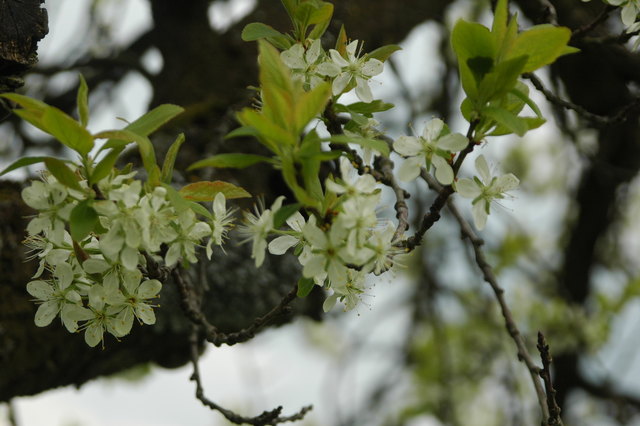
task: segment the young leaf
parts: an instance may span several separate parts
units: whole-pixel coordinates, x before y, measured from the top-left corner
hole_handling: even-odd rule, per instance
[[[165,183],[170,183],[173,175],[173,171],[178,152],[180,147],[185,140],[185,136],[184,133],[180,133],[176,139],[169,148],[164,160],[162,170],[161,177],[161,181]]]
[[[311,91],[302,93],[296,103],[295,116],[295,126],[294,130],[296,134],[303,133],[302,132],[312,119],[320,115],[324,110],[331,95],[331,85],[328,83],[321,83]]]
[[[100,160],[94,168],[91,175],[89,180],[91,185],[98,182],[109,175],[109,174],[114,167],[119,156],[122,150],[123,149],[113,148],[105,157]]]
[[[253,137],[258,138],[259,134],[254,127],[248,126],[242,126],[230,131],[226,136],[225,134],[224,139],[228,139],[240,137]]]
[[[276,30],[272,27],[268,25],[257,22],[253,22],[255,23],[250,23],[243,28],[241,35],[242,41],[253,41],[269,37],[274,37],[283,36],[283,34]]]
[[[171,104],[163,104],[148,112],[133,122],[128,125],[125,129],[143,136],[147,136],[183,112],[185,108]]]
[[[84,200],[74,207],[70,214],[70,233],[73,240],[79,242],[81,241],[94,230],[99,221],[98,214],[90,204],[90,200]]]
[[[8,166],[0,172],[0,176],[22,167],[43,162],[47,157],[24,157],[17,160]]]
[[[384,62],[395,52],[402,49],[399,45],[385,45],[374,50],[365,55],[368,58],[372,58],[380,60],[382,62]]]
[[[224,168],[237,168],[241,169],[262,162],[274,162],[271,158],[259,155],[236,153],[227,153],[225,154],[219,154],[196,162],[189,166],[187,170],[193,170],[205,167]]]
[[[12,111],[23,119],[41,130],[47,132],[42,123],[42,117],[46,109],[51,108],[50,106],[43,102],[26,96],[13,93],[0,94],[0,97],[5,98],[21,106],[23,109],[15,109]]]
[[[519,136],[523,136],[527,132],[528,128],[527,123],[522,119],[518,117],[514,114],[502,108],[497,107],[487,106],[482,110],[482,114],[494,120],[499,124],[505,127]]]
[[[212,201],[219,192],[223,193],[226,199],[245,198],[252,196],[247,191],[242,188],[227,182],[219,181],[200,181],[185,186],[179,190],[180,195],[186,200],[197,201]]]
[[[297,295],[297,297],[303,298],[305,297],[310,293],[313,288],[315,284],[315,282],[313,278],[309,278],[301,277],[298,282]]]
[[[68,187],[74,189],[81,191],[83,190],[79,183],[79,179],[77,175],[62,161],[58,159],[50,157],[44,159],[45,165],[49,171],[59,182]]]
[[[88,87],[86,82],[83,76],[79,74],[80,83],[77,94],[77,107],[79,119],[80,124],[84,127],[86,127],[88,122],[89,117],[88,96]]]
[[[372,114],[378,112],[386,111],[394,107],[394,105],[390,103],[386,103],[381,100],[375,100],[369,103],[361,102],[353,103],[349,105],[335,104],[334,108],[336,112],[345,112],[361,114],[371,117]]]
[[[63,144],[79,153],[84,158],[94,146],[94,142],[93,138],[86,128],[75,120],[57,108],[49,107],[43,112],[41,123],[46,132],[50,134]]]
[[[102,138],[107,138],[127,142],[135,142],[138,144],[139,150],[143,164],[149,175],[151,181],[154,174],[158,174],[157,178],[160,178],[154,150],[153,146],[147,137],[127,129],[104,131],[93,136],[97,139]]]
[[[326,2],[322,2],[322,6],[315,10],[311,15],[308,22],[310,25],[314,25],[313,29],[309,34],[308,38],[313,39],[319,39],[324,34],[330,23],[333,14],[334,8],[333,4]]]
[[[384,141],[379,139],[375,139],[358,137],[354,137],[345,135],[335,135],[323,140],[328,141],[335,143],[347,144],[351,143],[355,144],[378,151],[383,155],[387,157],[389,156],[389,148],[388,144]]]
[[[528,60],[524,68],[523,72],[531,72],[537,69],[553,62],[560,56],[569,52],[566,51],[567,44],[571,36],[571,32],[568,28],[562,27],[556,27],[549,25],[537,25],[518,35],[507,55],[507,59],[517,57],[523,55],[528,55]]]

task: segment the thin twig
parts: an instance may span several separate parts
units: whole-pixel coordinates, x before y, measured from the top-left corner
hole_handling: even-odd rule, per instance
[[[292,289],[280,302],[276,307],[263,316],[256,318],[250,326],[233,333],[224,333],[220,331],[212,324],[206,318],[195,299],[196,295],[192,287],[181,275],[179,267],[172,270],[172,275],[177,285],[181,295],[181,304],[183,310],[191,322],[201,327],[204,331],[206,340],[218,347],[224,343],[230,346],[239,343],[245,342],[255,337],[256,333],[276,318],[288,312],[289,304],[296,298],[297,290],[297,283]]]
[[[522,77],[529,79],[537,90],[541,92],[549,102],[562,108],[575,111],[577,114],[590,121],[602,125],[609,125],[625,121],[628,117],[629,113],[631,110],[640,106],[640,98],[636,98],[631,102],[619,109],[619,110],[616,114],[609,116],[604,116],[591,113],[582,107],[569,101],[562,99],[552,92],[545,88],[541,80],[532,73],[525,73]]]
[[[219,412],[229,421],[236,424],[246,424],[258,426],[267,425],[273,425],[300,420],[312,409],[311,405],[303,407],[300,411],[290,416],[281,417],[282,406],[279,406],[272,410],[266,411],[255,417],[245,417],[221,406],[207,398],[204,394],[198,363],[199,355],[197,326],[193,325],[193,330],[190,337],[191,359],[194,371],[190,379],[196,383],[196,398],[202,402],[203,404],[211,409]]]
[[[544,383],[546,392],[547,404],[549,411],[549,417],[546,423],[549,426],[562,426],[563,424],[560,416],[561,410],[556,400],[556,391],[553,387],[550,368],[552,361],[549,347],[544,336],[541,332],[538,332],[538,339],[537,348],[540,354],[543,366],[543,369],[538,372]]]
[[[539,379],[540,369],[533,360],[527,349],[526,344],[513,318],[511,311],[508,306],[504,297],[504,290],[499,284],[491,266],[486,260],[482,247],[484,242],[475,232],[467,220],[462,215],[455,205],[452,200],[448,200],[447,207],[459,224],[463,238],[466,238],[471,244],[475,257],[475,261],[482,272],[483,278],[490,286],[494,293],[500,307],[505,322],[505,326],[517,349],[518,359],[525,364],[530,374],[536,393],[545,423],[549,418],[549,409],[547,405],[545,392]],[[431,176],[425,173],[423,177],[432,188],[441,192],[446,188],[441,185]]]
[[[597,17],[591,22],[573,31],[571,37],[571,43],[582,38],[606,20],[611,12],[617,8],[617,7],[609,5],[605,5],[604,7]]]

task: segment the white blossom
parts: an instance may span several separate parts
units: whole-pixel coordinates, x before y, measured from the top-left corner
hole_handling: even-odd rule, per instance
[[[476,227],[481,230],[485,227],[491,204],[494,200],[504,198],[506,192],[514,189],[519,185],[519,181],[517,177],[511,173],[498,177],[492,177],[487,162],[482,154],[475,161],[476,168],[480,175],[480,178],[476,177],[473,180],[469,179],[460,179],[455,186],[457,192],[463,197],[473,199],[472,204],[472,213]]]
[[[457,133],[449,133],[443,121],[439,119],[432,119],[425,127],[421,136],[417,137],[407,136],[401,136],[393,144],[394,150],[403,156],[408,157],[400,167],[398,174],[401,181],[410,181],[419,176],[421,168],[424,167],[429,171],[432,165],[435,169],[435,176],[439,182],[445,185],[450,185],[454,178],[454,172],[449,162],[453,153],[460,151],[468,145],[468,140],[464,135]]]

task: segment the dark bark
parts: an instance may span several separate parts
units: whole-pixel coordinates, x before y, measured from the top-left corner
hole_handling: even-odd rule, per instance
[[[14,90],[23,84],[22,75],[37,62],[37,43],[48,33],[48,23],[46,10],[40,7],[43,0],[0,0],[0,93]]]

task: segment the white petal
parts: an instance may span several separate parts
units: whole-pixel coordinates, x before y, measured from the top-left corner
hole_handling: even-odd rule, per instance
[[[129,308],[125,308],[117,315],[113,323],[113,328],[115,332],[116,337],[121,337],[127,335],[130,331],[132,327],[133,321],[133,311]]]
[[[146,299],[156,297],[161,290],[162,286],[161,282],[157,280],[153,279],[154,280],[147,280],[142,283],[138,288],[137,293],[138,298]]]
[[[54,301],[48,301],[39,306],[36,312],[34,320],[36,326],[43,327],[49,325],[52,321],[57,315],[59,310],[58,302]]]
[[[293,236],[289,235],[284,235],[276,238],[269,243],[268,249],[271,254],[277,255],[281,255],[285,253],[288,249],[296,245],[299,241],[299,239]]]
[[[373,101],[373,96],[370,88],[367,81],[360,77],[356,77],[357,84],[356,89],[356,95],[362,102],[369,103]]]
[[[491,176],[488,164],[484,156],[485,155],[481,155],[476,158],[475,164],[476,168],[480,175],[481,179],[485,184],[489,184],[491,180]]]
[[[423,138],[430,142],[438,139],[444,127],[444,122],[441,120],[436,118],[429,121],[426,125],[423,131]]]
[[[497,179],[494,185],[494,188],[501,193],[503,193],[515,189],[519,184],[519,179],[513,174],[509,173],[509,174],[501,176]]]
[[[94,258],[90,258],[83,262],[82,266],[85,271],[90,274],[102,274],[111,267],[105,260]]]
[[[181,254],[181,244],[177,242],[170,246],[165,257],[165,266],[169,267],[173,267],[177,262]]]
[[[341,56],[339,52],[333,49],[330,49],[329,53],[332,60],[335,64],[342,68],[347,67],[351,64]]]
[[[302,228],[305,224],[305,220],[301,213],[297,211],[289,217],[286,221],[287,225],[292,229],[299,232],[302,232]]]
[[[486,203],[484,200],[480,200],[475,204],[473,205],[472,212],[474,223],[477,229],[480,230],[484,229],[487,219]]]
[[[329,312],[335,305],[337,301],[338,297],[338,295],[334,292],[333,294],[326,298],[323,304],[323,311],[325,312]]]
[[[425,165],[424,158],[420,157],[410,157],[403,162],[400,167],[398,171],[398,177],[401,181],[406,182],[412,181],[417,178],[420,174],[421,168]]]
[[[53,287],[48,283],[44,281],[40,280],[36,280],[28,283],[26,287],[28,293],[34,297],[38,299],[43,301],[51,299],[54,292]]]
[[[144,324],[151,325],[155,324],[156,320],[155,314],[152,308],[148,305],[144,303],[138,303],[135,308],[136,315]]]
[[[355,58],[357,51],[358,44],[358,40],[354,40],[346,46],[346,51],[349,58],[353,60]]]
[[[393,146],[394,150],[400,154],[406,156],[415,156],[419,154],[422,148],[422,146],[418,139],[418,138],[410,136],[401,136],[393,142]]]
[[[477,184],[473,180],[464,178],[458,180],[455,185],[455,189],[460,195],[464,197],[473,199],[480,195],[481,191]]]
[[[58,285],[61,290],[66,289],[72,282],[74,276],[72,266],[66,263],[62,263],[57,265],[53,275],[58,279]]]
[[[98,343],[102,341],[103,335],[103,328],[101,324],[91,323],[87,328],[85,332],[85,342],[91,347],[95,347]]]
[[[324,62],[320,64],[315,68],[317,73],[324,76],[334,77],[338,75],[340,73],[341,69],[339,66],[332,62]]]
[[[120,258],[123,266],[127,269],[132,271],[136,269],[138,264],[138,250],[130,247],[125,247],[121,252]]]
[[[294,69],[305,69],[306,65],[303,58],[304,52],[304,47],[300,44],[295,44],[289,49],[281,53],[281,59],[289,68]]]
[[[332,85],[332,92],[334,96],[336,96],[342,93],[351,80],[352,75],[346,72],[343,72],[335,78]]]
[[[449,185],[453,182],[454,176],[453,168],[448,164],[445,160],[438,156],[433,156],[433,163],[435,167],[435,177],[441,184],[445,185]]]
[[[382,62],[377,59],[373,58],[365,62],[361,69],[362,74],[371,77],[382,73],[384,66]]]
[[[321,51],[321,43],[319,39],[315,39],[309,47],[306,52],[305,57],[307,64],[314,64],[320,55]]]
[[[312,278],[323,273],[326,262],[324,257],[319,255],[315,255],[309,259],[304,266],[303,271],[303,276],[307,278]]]
[[[468,139],[463,135],[459,133],[453,133],[445,136],[439,139],[437,143],[438,147],[440,147],[444,149],[452,152],[456,152],[460,151],[465,148],[468,144]]]

